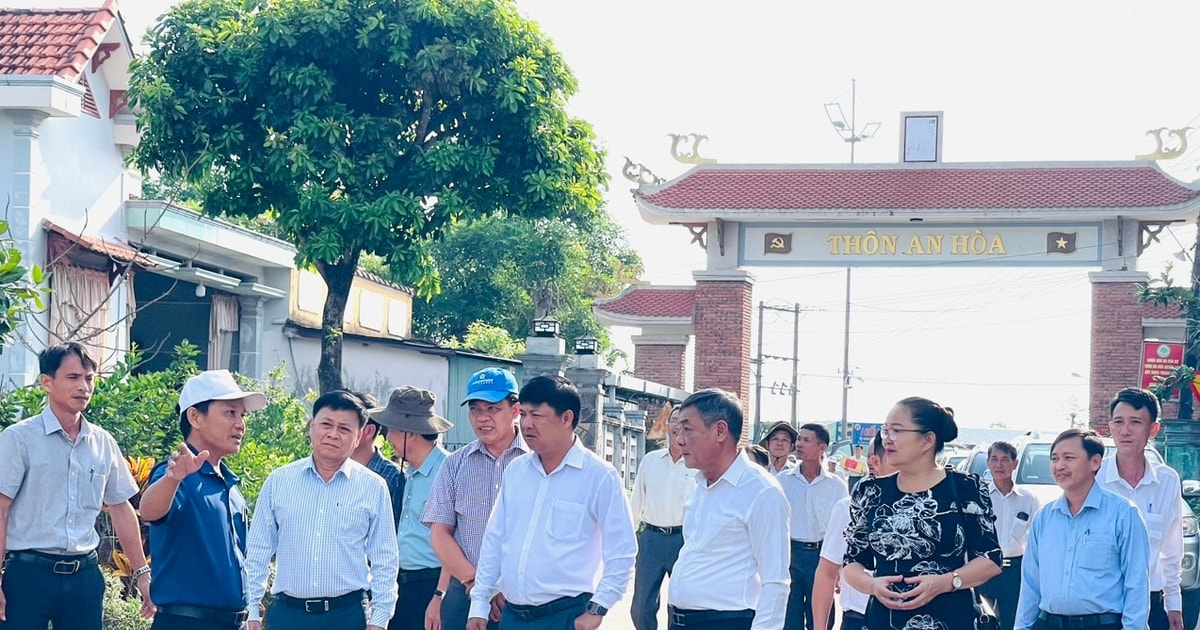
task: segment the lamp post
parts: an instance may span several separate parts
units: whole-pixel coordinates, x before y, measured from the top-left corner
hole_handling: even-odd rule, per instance
[[[560,329],[560,323],[553,317],[548,316],[543,318],[534,319],[532,323],[532,331],[534,337],[550,338],[554,337],[558,337]]]

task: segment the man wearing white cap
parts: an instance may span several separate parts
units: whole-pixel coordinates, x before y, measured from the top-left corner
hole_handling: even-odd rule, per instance
[[[396,455],[407,465],[405,491],[398,529],[398,545],[400,553],[399,591],[395,613],[388,626],[389,630],[423,630],[441,619],[440,608],[451,575],[444,571],[431,543],[431,530],[419,519],[432,489],[434,478],[450,454],[438,444],[438,436],[451,429],[453,424],[434,413],[435,397],[432,392],[404,385],[391,391],[387,405],[369,409],[370,419],[387,428],[386,436]]]
[[[229,630],[239,628],[246,618],[245,586],[242,579],[247,537],[246,501],[238,487],[239,479],[222,460],[240,451],[247,413],[265,408],[268,402],[262,393],[243,391],[227,370],[212,370],[190,378],[182,389],[176,410],[185,442],[165,461],[155,466],[139,507],[143,519],[149,523],[151,556],[155,561],[150,596],[159,604],[153,630]]]

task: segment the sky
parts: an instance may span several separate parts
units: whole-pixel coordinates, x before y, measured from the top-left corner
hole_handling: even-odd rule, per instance
[[[857,81],[857,123],[881,122],[878,135],[857,145],[856,162],[897,162],[900,111],[943,110],[945,162],[1127,160],[1155,149],[1147,129],[1200,126],[1200,51],[1190,35],[1200,23],[1200,1],[1095,2],[1026,0],[987,4],[934,0],[918,4],[853,0],[837,2],[666,0],[518,0],[519,10],[553,40],[580,82],[569,111],[591,122],[609,157],[608,209],[645,261],[644,282],[691,285],[693,271],[703,269],[704,255],[681,226],[650,226],[641,220],[621,171],[626,155],[667,179],[688,170],[670,157],[670,132],[708,135],[702,153],[723,163],[848,163],[849,151],[825,117],[824,103],[839,102],[849,117],[852,79]],[[1091,291],[1086,268],[860,268],[853,270],[849,362],[856,377],[848,398],[849,421],[876,422],[902,397],[920,394],[952,407],[963,426],[1053,429],[1065,427],[1071,411],[1087,413]],[[801,305],[798,416],[801,422],[840,419],[846,270],[839,268],[756,269],[754,300],[777,306]],[[1186,263],[1173,258],[1195,240],[1191,225],[1172,227],[1139,260],[1140,268],[1156,276],[1172,260],[1186,282]],[[793,342],[791,314],[769,314],[764,323],[763,354],[790,357]],[[126,0],[121,7],[135,41],[171,0]],[[1200,179],[1200,134],[1188,134],[1196,146],[1162,167],[1184,182]],[[791,398],[763,390],[763,422],[791,418]],[[767,361],[763,383],[791,382],[791,363]],[[616,329],[614,339],[631,353],[630,329]]]

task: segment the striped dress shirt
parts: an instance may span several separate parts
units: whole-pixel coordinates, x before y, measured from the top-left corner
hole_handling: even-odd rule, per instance
[[[335,597],[360,589],[370,591],[371,605],[367,617],[367,624],[386,627],[393,613],[397,598],[398,546],[391,519],[392,507],[387,487],[382,478],[349,458],[327,483],[320,477],[310,456],[274,470],[264,482],[252,518],[246,559],[248,620],[260,620],[259,604],[264,594],[270,560],[275,558],[276,572],[271,591],[302,599]]]

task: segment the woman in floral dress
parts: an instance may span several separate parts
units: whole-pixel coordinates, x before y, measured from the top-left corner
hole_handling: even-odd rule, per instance
[[[851,504],[851,520],[846,532],[848,546],[844,574],[847,584],[871,596],[864,627],[869,630],[973,630],[975,614],[970,590],[1000,573],[1001,557],[988,490],[977,476],[954,472],[936,465],[936,454],[959,433],[951,410],[926,399],[914,397],[901,400],[889,414],[881,433],[888,462],[899,471],[892,476],[865,479],[855,487]]]

